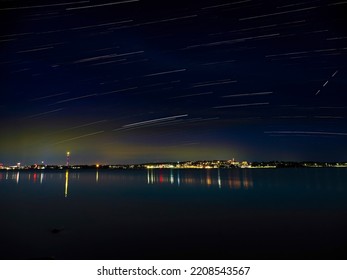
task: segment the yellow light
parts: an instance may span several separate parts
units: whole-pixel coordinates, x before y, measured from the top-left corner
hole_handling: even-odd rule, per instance
[[[65,177],[65,197],[69,196],[68,195],[68,188],[69,178],[69,174],[68,170],[66,170]]]
[[[96,164],[96,168],[99,168],[100,165],[98,164]]]

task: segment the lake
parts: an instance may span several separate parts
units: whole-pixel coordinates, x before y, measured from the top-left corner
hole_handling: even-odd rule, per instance
[[[347,259],[347,169],[343,168],[287,169],[196,169],[103,170],[19,171],[0,171],[0,259],[7,259]]]

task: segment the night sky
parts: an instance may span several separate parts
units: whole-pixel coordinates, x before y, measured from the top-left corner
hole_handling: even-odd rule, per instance
[[[148,1],[144,0],[104,1],[22,1],[2,0],[0,8],[0,70],[1,88],[0,115],[1,121],[0,162],[6,165],[39,163],[64,164],[66,152],[71,151],[71,164],[118,163],[135,163],[155,161],[175,161],[207,159],[229,159],[253,161],[284,160],[345,161],[347,157],[347,58],[347,1],[262,1],[258,0],[222,1]]]

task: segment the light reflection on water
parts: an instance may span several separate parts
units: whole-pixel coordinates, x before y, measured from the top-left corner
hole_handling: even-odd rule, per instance
[[[126,186],[131,185],[146,186],[155,186],[190,187],[215,188],[221,189],[240,190],[268,189],[277,188],[294,188],[321,190],[329,189],[343,191],[344,189],[344,179],[347,174],[347,169],[316,169],[279,169],[275,170],[233,169],[192,170],[182,169],[158,169],[136,170],[102,170],[102,169],[78,171],[69,170],[61,171],[0,171],[0,182],[5,181],[11,181],[18,185],[43,185],[60,182],[62,188],[64,188],[64,196],[68,198],[69,187],[73,187],[79,182],[92,187],[98,184],[102,186],[117,183],[116,186]]]
[[[64,192],[64,196],[67,197],[69,186],[73,188],[79,182],[92,187],[98,184],[102,186],[117,183],[116,185],[121,186],[135,185],[144,186],[153,186],[192,187],[212,188],[236,190],[245,190],[281,188],[295,188],[320,190],[330,189],[344,191],[344,179],[346,176],[347,170],[335,169],[294,169],[260,170],[236,169],[230,170],[223,169],[207,170],[163,169],[131,170],[97,170],[75,171],[70,170],[62,171],[6,171],[0,172],[0,182],[5,181],[11,181],[18,185],[36,184],[45,185],[60,182]]]
[[[242,170],[242,172],[235,172],[229,173],[227,177],[225,176],[221,177],[221,172],[218,168],[217,172],[209,170],[203,171],[195,171],[185,172],[182,170],[176,169],[172,169],[168,172],[163,170],[147,169],[147,184],[164,184],[168,183],[179,186],[184,185],[200,185],[210,187],[216,187],[221,188],[226,187],[236,189],[248,189],[253,187],[253,180],[250,174],[246,170]]]
[[[0,258],[26,259],[55,257],[59,259],[131,259],[182,258],[230,259],[295,258],[346,258],[347,208],[347,169],[273,169],[269,170],[243,169],[222,169],[200,170],[175,169],[123,170],[106,170],[101,169],[76,170],[0,171],[0,204],[7,214],[0,217],[0,240],[6,240],[0,251]],[[59,233],[52,233],[52,229],[60,229]]]
[[[69,172],[70,171],[66,170],[65,177],[65,197],[69,196],[68,195],[68,191],[69,177]]]
[[[236,172],[228,173],[228,176],[221,176],[221,172],[219,169],[215,172],[208,170],[197,173],[194,171],[187,172],[178,169],[164,170],[147,169],[147,185],[160,184],[170,184],[179,186],[184,185],[193,185],[218,186],[219,188],[226,187],[238,189],[241,188],[247,189],[253,187],[253,180],[251,174],[242,170],[244,172]],[[73,180],[80,180],[80,176],[84,176],[85,174],[78,172],[72,172],[66,169],[65,174],[60,171],[59,173],[42,171],[38,172],[32,171],[19,171],[15,172],[11,171],[4,172],[0,172],[0,181],[14,180],[18,184],[28,182],[36,184],[43,184],[45,181],[56,180],[58,176],[61,181],[64,177],[65,189],[67,189],[69,184],[69,178]],[[99,171],[98,168],[95,172],[95,181],[96,183],[112,179],[113,180],[119,180],[123,181],[125,179],[130,180],[139,179],[132,173],[126,174],[127,171],[122,171],[122,174],[117,173],[111,174],[112,171]]]

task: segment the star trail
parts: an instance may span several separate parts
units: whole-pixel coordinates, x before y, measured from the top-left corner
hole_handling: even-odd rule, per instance
[[[346,1],[278,1],[274,2],[258,0],[232,1],[148,1],[144,0],[110,1],[31,1],[9,0],[0,3],[0,47],[1,91],[0,112],[1,122],[0,163],[11,165],[20,162],[28,164],[44,161],[53,164],[64,164],[66,151],[71,151],[71,162],[77,164],[112,163],[129,163],[215,159],[233,159],[253,161],[270,160],[346,161],[347,141],[347,97],[346,60],[347,56]]]

